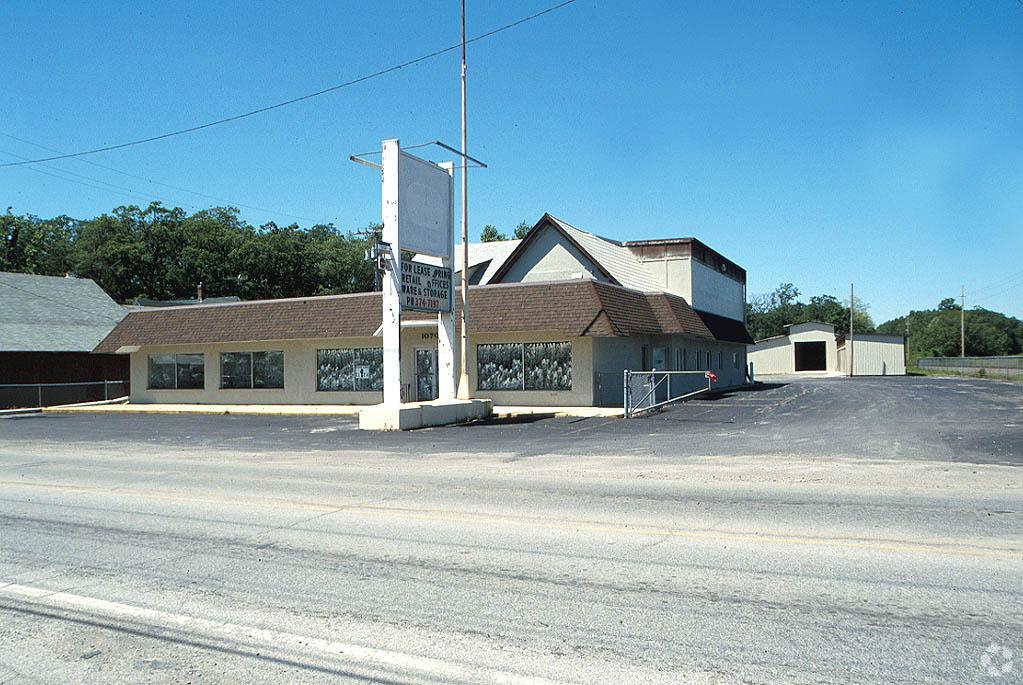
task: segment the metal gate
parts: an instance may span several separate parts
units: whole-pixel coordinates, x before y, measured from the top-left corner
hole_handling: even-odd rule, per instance
[[[636,371],[624,370],[624,417],[630,418],[644,412],[652,410],[708,392],[717,378],[714,374],[708,371]]]

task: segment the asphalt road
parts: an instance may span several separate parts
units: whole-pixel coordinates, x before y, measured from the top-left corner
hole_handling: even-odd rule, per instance
[[[641,421],[550,419],[384,435],[360,433],[344,418],[50,415],[0,420],[0,683],[364,682],[987,683],[1023,681],[1023,385],[901,377],[800,382],[698,402]],[[991,667],[1010,669],[994,680],[982,659],[992,642],[1013,651],[987,654]]]

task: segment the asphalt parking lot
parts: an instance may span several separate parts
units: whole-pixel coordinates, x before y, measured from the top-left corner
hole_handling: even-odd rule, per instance
[[[694,402],[642,420],[544,419],[386,434],[360,432],[351,419],[188,415],[47,415],[0,419],[0,683],[519,683],[971,683],[1016,682],[988,676],[988,666],[1019,668],[1000,648],[1023,654],[1023,385],[924,378],[801,380]]]
[[[530,459],[554,453],[585,456],[642,455],[667,460],[698,456],[785,455],[878,459],[918,459],[1023,465],[1023,384],[922,377],[883,378],[837,378],[770,382],[755,388],[689,402],[650,416],[634,419],[523,418],[394,434],[359,432],[355,418],[191,415],[80,415],[64,414],[34,415],[0,420],[0,440],[121,445],[137,444],[181,448],[324,453],[366,450],[389,453],[423,452],[496,453],[509,460]]]

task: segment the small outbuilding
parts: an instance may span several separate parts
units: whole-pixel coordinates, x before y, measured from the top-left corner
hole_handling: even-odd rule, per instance
[[[819,322],[810,322],[787,326],[784,334],[756,341],[747,348],[747,355],[756,376],[801,374],[836,375],[850,375],[848,347],[845,335],[836,336],[834,325]],[[905,337],[874,334],[853,334],[853,355],[854,375],[905,375]]]

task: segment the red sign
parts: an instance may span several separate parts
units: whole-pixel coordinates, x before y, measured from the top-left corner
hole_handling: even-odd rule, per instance
[[[717,377],[713,372],[709,371],[705,372],[705,377],[711,382],[717,382],[718,378]]]

